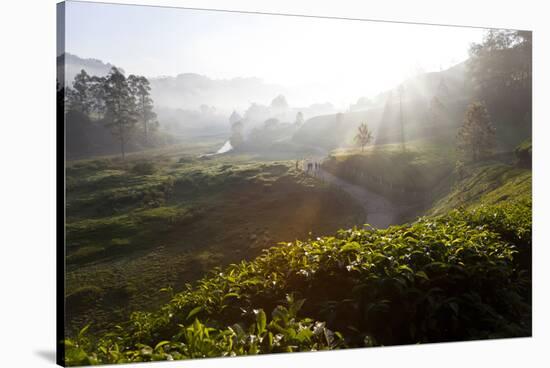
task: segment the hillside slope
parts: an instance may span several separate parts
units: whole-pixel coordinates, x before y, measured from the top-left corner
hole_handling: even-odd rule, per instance
[[[366,122],[373,133],[377,144],[394,143],[400,139],[400,120],[402,115],[405,128],[405,140],[413,140],[444,136],[454,136],[456,129],[461,122],[465,110],[472,96],[465,79],[466,66],[462,63],[443,71],[422,74],[404,81],[394,88],[379,94],[367,105],[361,111],[352,111],[340,114],[322,115],[308,119],[302,127],[294,136],[294,142],[311,145],[316,144],[328,150],[353,144],[353,138],[360,123]],[[436,116],[432,116],[431,106],[434,96],[441,102],[441,109]],[[400,87],[403,92],[400,99]]]
[[[153,313],[134,313],[127,323],[98,339],[84,332],[66,342],[68,364],[110,363],[327,349],[527,336],[531,336],[531,284],[530,277],[531,215],[530,186],[525,185],[523,195],[488,205],[473,206],[469,209],[453,210],[444,215],[421,218],[416,223],[382,229],[348,229],[331,236],[280,244],[267,250],[258,258],[215,270],[194,285],[188,285],[186,291],[173,295],[172,301]],[[507,191],[507,181],[485,195],[492,197],[498,190]]]
[[[79,161],[70,163],[67,169],[66,280],[67,330],[74,331],[93,321],[91,331],[95,333],[127,319],[133,310],[153,310],[169,300],[169,295],[158,291],[162,287],[173,286],[175,291],[183,291],[185,282],[196,281],[212,268],[256,257],[263,249],[281,241],[307,238],[308,234],[325,235],[357,223],[362,216],[362,209],[346,196],[295,169],[295,162],[279,161],[256,162],[240,156],[226,156],[197,159],[189,147],[185,154],[180,151],[160,150],[155,154],[132,154],[124,161],[114,158]],[[200,143],[195,149],[201,151],[204,147]]]

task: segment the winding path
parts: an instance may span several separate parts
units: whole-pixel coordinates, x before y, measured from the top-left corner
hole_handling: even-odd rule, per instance
[[[397,222],[401,214],[413,208],[418,207],[418,205],[396,205],[381,195],[365,187],[354,184],[332,174],[322,168],[316,176],[320,179],[337,187],[349,194],[357,203],[361,205],[364,210],[366,217],[363,222],[377,228],[385,228]],[[313,146],[306,147],[316,150],[319,154],[309,158],[304,162],[323,162],[327,157],[328,153],[326,150]]]
[[[374,227],[379,228],[385,228],[392,224],[396,216],[402,209],[398,207],[382,196],[364,187],[350,183],[322,169],[320,171],[320,178],[325,181],[341,189],[347,193],[361,205],[365,211],[366,217],[365,222]]]

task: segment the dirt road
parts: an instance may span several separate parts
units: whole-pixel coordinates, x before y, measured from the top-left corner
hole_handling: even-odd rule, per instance
[[[396,217],[402,209],[402,208],[396,206],[382,196],[364,187],[350,183],[322,169],[320,171],[320,178],[326,182],[336,186],[346,192],[360,204],[364,208],[366,215],[365,223],[377,228],[384,228],[394,223]]]

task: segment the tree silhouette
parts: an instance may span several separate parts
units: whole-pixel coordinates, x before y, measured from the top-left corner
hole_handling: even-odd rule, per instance
[[[81,112],[82,114],[87,115],[89,114],[91,106],[90,93],[89,89],[90,77],[85,70],[82,69],[80,73],[75,76],[72,88],[67,88],[67,100],[70,110]]]
[[[149,122],[156,118],[156,115],[153,111],[153,101],[150,95],[151,88],[148,79],[142,76],[130,75],[128,78],[128,84],[132,94],[136,100],[137,111],[143,124],[144,141],[146,145],[148,142],[149,126]]]
[[[459,129],[457,139],[457,147],[460,153],[475,162],[487,157],[491,152],[495,144],[495,129],[492,124],[488,113],[485,104],[480,102],[475,102],[470,105],[466,113],[462,127]]]
[[[133,129],[137,121],[137,114],[135,100],[127,80],[123,74],[114,66],[106,79],[105,84],[105,99],[107,114],[107,121],[106,126],[110,128],[112,132],[119,140],[122,159],[125,159],[126,144]]]
[[[104,88],[106,77],[91,76],[89,82],[90,111],[90,114],[97,119],[101,119],[104,117],[106,108],[105,101]]]
[[[359,125],[357,133],[354,139],[355,139],[356,143],[361,147],[361,151],[363,152],[366,145],[371,142],[373,137],[372,132],[368,129],[368,125],[365,123],[363,123]]]

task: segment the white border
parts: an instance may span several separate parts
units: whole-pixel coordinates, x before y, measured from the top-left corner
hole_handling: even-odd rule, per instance
[[[53,365],[53,353],[55,346],[55,191],[55,0],[12,1],[0,2],[1,68],[2,77],[0,87],[2,106],[0,137],[0,184],[1,188],[0,215],[0,270],[1,274],[0,329],[2,352],[0,362],[1,367],[40,367]],[[534,338],[522,339],[351,350],[326,353],[304,353],[242,358],[198,360],[170,363],[126,365],[130,367],[332,367],[343,365],[423,367],[491,367],[546,366],[548,359],[545,349],[550,341],[550,305],[545,280],[550,280],[547,264],[550,253],[550,238],[544,233],[549,197],[543,188],[549,188],[548,158],[550,116],[548,110],[550,74],[548,11],[543,1],[465,0],[456,1],[414,0],[357,1],[283,0],[260,1],[256,0],[141,0],[127,1],[121,0],[117,3],[139,4],[313,15],[503,28],[530,29],[534,31],[534,195],[535,234],[534,243]]]

